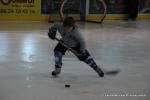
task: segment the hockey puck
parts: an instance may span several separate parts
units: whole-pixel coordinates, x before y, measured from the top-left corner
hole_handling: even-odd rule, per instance
[[[65,87],[68,88],[71,86],[69,84],[65,84]]]

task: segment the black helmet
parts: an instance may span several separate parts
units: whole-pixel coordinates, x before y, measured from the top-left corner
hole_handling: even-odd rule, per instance
[[[66,27],[66,26],[70,27],[74,27],[75,25],[75,21],[73,17],[66,17],[63,22],[63,26]]]

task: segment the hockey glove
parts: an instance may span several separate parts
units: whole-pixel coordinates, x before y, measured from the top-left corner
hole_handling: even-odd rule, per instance
[[[55,38],[57,29],[55,28],[53,29],[49,29],[48,35],[50,39],[51,38],[53,41]]]

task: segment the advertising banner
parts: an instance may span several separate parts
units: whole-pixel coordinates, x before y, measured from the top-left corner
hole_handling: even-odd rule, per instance
[[[127,6],[126,4],[128,3],[125,3],[129,1],[127,0],[104,0],[107,6],[107,13],[110,14],[123,14],[127,13],[126,10],[127,9],[126,6]],[[140,14],[149,14],[150,12],[150,0],[139,0],[139,2],[138,9]],[[99,3],[100,0],[89,0],[90,4],[89,2],[89,14],[95,14],[99,13],[102,9],[101,10],[101,5]]]
[[[0,0],[0,16],[34,16],[39,15],[37,16],[41,15],[41,0]]]

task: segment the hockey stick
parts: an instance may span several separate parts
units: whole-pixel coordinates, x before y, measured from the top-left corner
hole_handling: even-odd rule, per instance
[[[117,75],[120,71],[120,69],[111,70],[107,70],[102,68],[102,72],[103,70],[104,74],[109,75]],[[77,55],[81,56],[81,54],[71,48],[70,48],[59,39],[57,38],[55,38],[57,41],[67,48],[68,48],[68,50]]]
[[[120,69],[108,70],[102,68],[103,72],[107,75],[117,75],[120,71]]]
[[[70,48],[59,39],[57,38],[55,38],[56,40],[68,49],[68,50],[77,55],[80,56],[81,54],[71,48]]]

